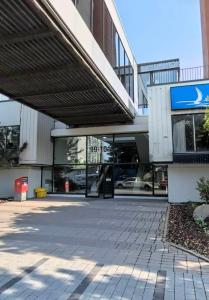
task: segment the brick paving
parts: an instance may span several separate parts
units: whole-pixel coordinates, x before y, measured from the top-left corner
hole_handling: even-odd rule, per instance
[[[0,299],[14,300],[51,299],[81,299],[86,300],[100,299],[105,300],[109,299],[166,300],[209,300],[209,263],[173,247],[162,240],[167,204],[163,202],[120,200],[97,200],[93,201],[62,199],[19,202],[10,202],[0,206]]]

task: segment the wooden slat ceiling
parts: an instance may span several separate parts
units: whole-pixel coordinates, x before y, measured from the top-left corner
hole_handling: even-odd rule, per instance
[[[3,93],[22,103],[23,103],[67,124],[75,125],[109,123],[130,121],[132,118],[127,110],[117,101],[115,97],[88,66],[84,64],[72,48],[69,47],[69,40],[67,44],[62,37],[50,24],[46,16],[38,14],[34,4],[33,0],[0,0],[0,88]]]

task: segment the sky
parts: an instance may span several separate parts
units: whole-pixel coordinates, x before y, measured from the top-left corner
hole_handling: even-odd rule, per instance
[[[180,58],[180,62],[181,68],[193,67],[202,65],[202,51],[201,28],[199,0],[115,0],[118,11],[126,33],[130,45],[138,63],[161,60],[176,58]]]

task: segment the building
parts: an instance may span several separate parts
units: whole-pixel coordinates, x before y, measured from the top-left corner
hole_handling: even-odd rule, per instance
[[[5,58],[0,62],[1,90],[3,95],[0,101],[0,133],[1,137],[0,150],[0,197],[13,197],[14,179],[20,176],[29,176],[29,197],[33,197],[33,189],[38,186],[46,187],[49,193],[64,194],[77,194],[89,197],[101,197],[108,198],[119,195],[168,198],[170,202],[195,201],[198,197],[195,187],[197,179],[208,174],[208,159],[209,146],[207,136],[203,129],[203,117],[209,93],[208,81],[202,81],[207,74],[180,69],[179,59],[146,63],[137,65],[127,40],[114,4],[114,0],[84,0],[68,1],[46,0],[16,1],[15,6],[3,0],[5,14],[0,25],[0,31],[5,38],[1,42],[0,54]],[[181,107],[175,106],[178,101],[185,104]]]
[[[208,74],[209,58],[209,4],[207,0],[200,0],[201,19],[202,27],[202,37],[203,55],[203,65],[207,68],[207,72]]]

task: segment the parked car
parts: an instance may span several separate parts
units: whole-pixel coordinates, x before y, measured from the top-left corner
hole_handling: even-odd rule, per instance
[[[150,191],[152,188],[152,182],[140,180],[142,179],[135,177],[129,177],[124,180],[120,181],[116,181],[115,183],[115,187],[118,188],[136,188],[143,189],[147,191]]]

